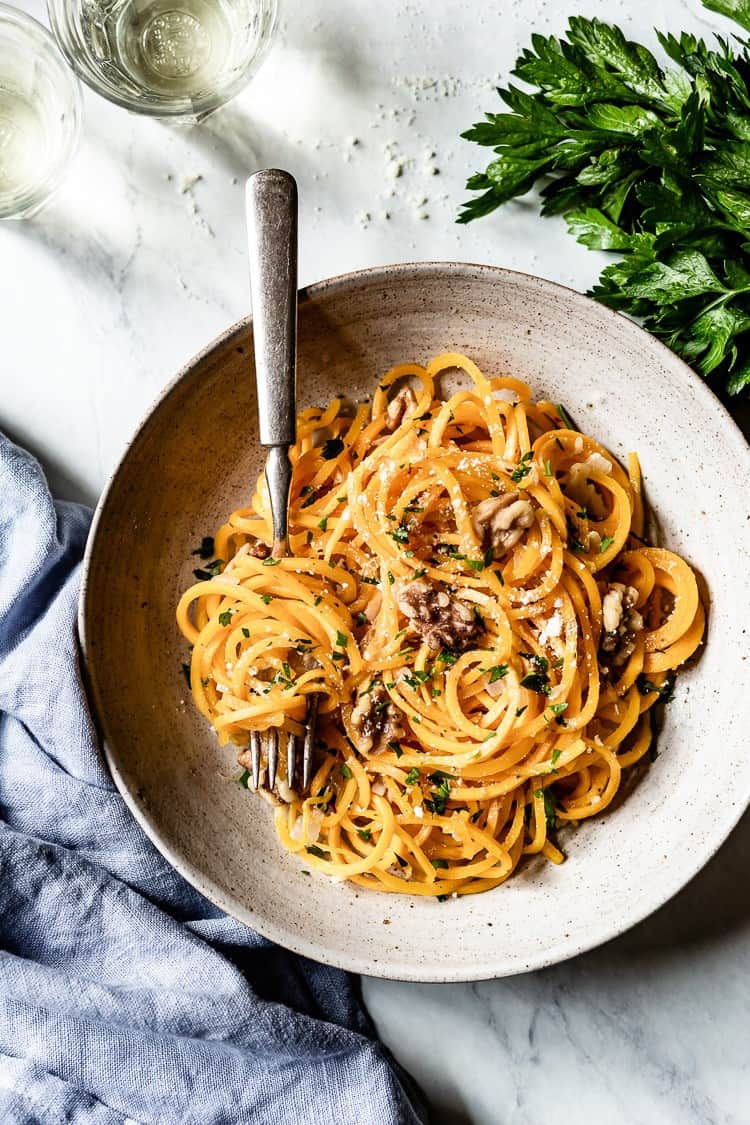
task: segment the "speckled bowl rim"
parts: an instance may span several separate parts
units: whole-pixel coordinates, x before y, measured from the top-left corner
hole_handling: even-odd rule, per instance
[[[746,792],[733,794],[737,802],[726,806],[726,818],[717,822],[702,848],[681,858],[655,892],[646,889],[634,909],[625,906],[621,922],[588,928],[586,934],[561,938],[553,953],[527,954],[524,963],[502,968],[488,960],[471,968],[452,969],[449,963],[416,966],[414,973],[388,971],[388,965],[379,961],[376,965],[355,953],[331,954],[327,948],[272,923],[227,894],[175,850],[126,783],[118,767],[117,754],[103,735],[101,739],[104,756],[114,781],[130,811],[151,841],[181,876],[213,904],[268,939],[297,954],[356,973],[395,980],[428,983],[446,983],[494,979],[542,969],[591,950],[631,929],[672,899],[700,872],[723,844],[750,805],[750,771]],[[398,277],[442,274],[516,280],[543,293],[558,294],[601,320],[603,327],[617,319],[619,328],[645,339],[662,364],[673,368],[716,420],[738,460],[744,463],[750,481],[750,448],[738,426],[704,381],[665,345],[624,316],[563,285],[528,273],[484,264],[443,261],[425,261],[385,265],[348,272],[314,283],[300,290],[299,304],[373,282],[388,282]],[[78,617],[78,629],[85,673],[87,658],[89,573],[102,514],[133,446],[154,415],[191,371],[218,349],[245,334],[253,319],[246,316],[224,331],[180,369],[151,404],[131,437],[107,482],[95,510],[83,560]],[[89,683],[89,701],[95,723],[103,730],[98,718],[95,686]]]

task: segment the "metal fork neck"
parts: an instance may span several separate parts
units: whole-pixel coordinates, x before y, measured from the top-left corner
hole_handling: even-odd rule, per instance
[[[273,537],[272,556],[277,557],[289,556],[288,505],[292,479],[292,465],[289,455],[289,445],[276,445],[269,448],[265,469],[272,519]]]

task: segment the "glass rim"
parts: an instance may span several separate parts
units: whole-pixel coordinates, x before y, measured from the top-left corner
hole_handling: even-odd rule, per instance
[[[20,218],[32,215],[52,198],[58,189],[79,146],[82,129],[83,103],[82,89],[76,72],[70,68],[54,34],[37,19],[26,11],[0,0],[0,36],[4,29],[17,30],[30,37],[29,48],[43,46],[47,63],[56,68],[58,80],[64,85],[65,93],[70,99],[70,110],[67,125],[63,132],[60,152],[53,171],[43,182],[17,191],[2,193],[0,200],[6,197],[8,202],[0,202],[0,218]]]
[[[64,20],[65,0],[45,0],[52,31],[52,36],[59,50],[78,78],[97,95],[125,110],[152,118],[190,120],[199,121],[228,103],[247,86],[255,71],[263,59],[276,27],[280,0],[261,0],[269,9],[268,25],[257,52],[234,80],[205,100],[208,104],[196,107],[188,97],[181,98],[182,105],[173,101],[164,105],[148,102],[120,93],[114,85],[105,84],[96,70],[88,64],[88,57],[78,58],[70,46],[68,30]]]

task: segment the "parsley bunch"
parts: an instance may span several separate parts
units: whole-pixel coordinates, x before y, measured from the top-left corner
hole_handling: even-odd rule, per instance
[[[542,214],[562,214],[578,241],[589,248],[618,252],[622,259],[606,267],[590,295],[610,307],[643,319],[643,325],[706,376],[725,380],[729,394],[738,394],[750,386],[750,41],[717,39],[712,47],[692,35],[658,34],[659,42],[676,67],[663,68],[644,46],[627,40],[619,29],[594,19],[572,17],[565,38],[535,35],[516,63],[514,75],[536,89],[530,93],[514,86],[497,91],[511,111],[489,115],[462,136],[494,150],[495,157],[484,172],[471,176],[466,187],[481,194],[465,203],[457,221],[467,222],[487,214],[543,179]],[[703,0],[704,6],[733,18],[750,32],[750,0]]]

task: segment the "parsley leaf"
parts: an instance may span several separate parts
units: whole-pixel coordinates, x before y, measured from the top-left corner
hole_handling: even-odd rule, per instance
[[[470,177],[466,186],[473,195],[463,207],[458,222],[477,220],[542,181],[542,214],[563,214],[571,232],[585,247],[614,253],[619,259],[605,267],[590,294],[606,305],[636,317],[699,372],[734,395],[750,391],[750,129],[748,125],[750,44],[739,31],[734,42],[720,37],[712,44],[690,34],[656,34],[671,64],[664,68],[647,47],[628,40],[620,29],[596,19],[573,17],[563,37],[535,35],[517,60],[513,74],[531,89],[510,85],[498,91],[505,111],[493,112],[462,135],[468,140],[493,151],[485,168]],[[750,0],[702,0],[705,7],[734,19],[745,32],[750,30]],[[562,407],[557,409],[565,428],[576,429]],[[523,479],[520,465],[513,480]]]

